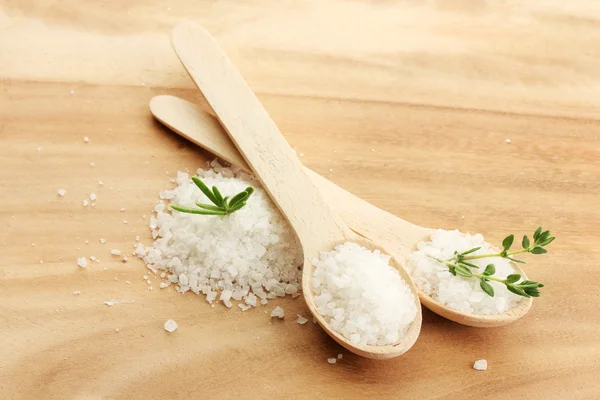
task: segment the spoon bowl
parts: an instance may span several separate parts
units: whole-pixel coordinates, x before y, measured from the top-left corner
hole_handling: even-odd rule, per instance
[[[392,255],[403,265],[418,242],[429,238],[433,230],[412,224],[361,199],[307,168],[304,168],[327,202],[337,205],[336,210],[344,222],[356,233],[378,243],[386,249],[384,253]],[[174,96],[160,95],[152,98],[149,106],[154,117],[175,132],[226,161],[246,172],[253,172],[231,141],[211,110],[203,109],[192,103]],[[516,307],[504,313],[493,315],[482,315],[465,313],[449,308],[417,288],[422,305],[439,315],[457,323],[468,326],[487,328],[502,326],[515,322],[527,314],[533,303],[532,298],[523,298]],[[511,263],[515,271],[527,279],[526,275],[518,265]],[[408,275],[403,269],[399,269],[405,281]]]
[[[211,35],[199,26],[183,23],[174,28],[171,39],[175,52],[215,113],[221,124],[276,205],[289,221],[301,244],[304,258],[303,279],[303,295],[310,310],[327,333],[348,350],[360,356],[378,359],[397,357],[407,351],[415,342],[420,331],[421,321],[420,305],[416,288],[409,276],[395,261],[394,264],[413,294],[413,299],[418,311],[409,329],[400,341],[388,346],[357,346],[333,330],[325,319],[318,313],[312,294],[311,286],[313,269],[312,261],[318,258],[321,251],[332,251],[336,245],[348,242],[354,242],[373,250],[378,247],[371,241],[358,235],[348,228],[329,207],[273,121],[242,77]]]

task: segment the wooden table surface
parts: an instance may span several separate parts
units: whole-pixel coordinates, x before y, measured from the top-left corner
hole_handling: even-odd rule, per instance
[[[600,297],[598,289],[600,256],[600,6],[596,0],[570,2],[550,0],[522,2],[466,0],[422,1],[297,0],[199,1],[17,1],[0,1],[0,306],[0,399],[232,399],[277,398],[300,399],[600,399]],[[151,96],[168,93],[195,101],[200,97],[169,46],[169,29],[184,17],[204,23],[223,45],[308,166],[370,202],[420,225],[483,233],[492,243],[511,233],[531,233],[540,223],[557,235],[548,255],[530,257],[526,268],[532,278],[547,285],[528,317],[508,327],[486,330],[460,326],[425,311],[421,336],[410,352],[389,362],[362,359],[343,351],[315,325],[296,325],[294,315],[308,313],[302,299],[285,299],[248,312],[208,306],[199,296],[166,290],[147,290],[143,263],[136,259],[122,264],[108,253],[114,248],[129,251],[136,235],[152,243],[145,218],[177,170],[199,168],[210,157],[154,122],[146,106]],[[278,303],[286,309],[286,320],[271,322],[267,314]],[[84,270],[77,267],[77,257],[94,255],[102,260]],[[162,329],[167,318],[177,320],[180,329],[170,335]],[[471,369],[474,360],[486,358],[490,368],[483,373]],[[81,201],[92,192],[97,193],[97,206],[84,208]],[[345,358],[333,366],[325,360],[342,352]],[[111,299],[135,301],[109,307],[103,303]],[[57,196],[57,189],[67,189],[65,198]]]

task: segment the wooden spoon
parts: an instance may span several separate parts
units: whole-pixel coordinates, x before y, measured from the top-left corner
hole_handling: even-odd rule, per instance
[[[434,230],[412,224],[361,199],[305,167],[305,172],[309,175],[327,202],[336,205],[336,211],[341,218],[352,230],[382,246],[403,265],[417,243],[428,238]],[[156,118],[172,130],[199,146],[247,172],[252,172],[231,141],[215,117],[194,104],[174,96],[162,95],[150,99],[150,110]],[[532,298],[523,298],[517,307],[504,313],[491,316],[462,313],[442,304],[417,288],[421,302],[426,307],[437,314],[460,324],[476,327],[495,327],[509,324],[524,316],[532,306]],[[512,267],[527,280],[526,275],[516,264]]]
[[[355,344],[330,328],[329,324],[317,311],[311,288],[313,268],[312,260],[319,258],[321,251],[331,251],[337,245],[352,241],[373,250],[378,249],[384,251],[381,247],[351,231],[331,210],[322,198],[318,190],[305,172],[300,162],[268,114],[240,74],[209,33],[199,26],[184,23],[177,26],[172,33],[172,45],[179,58],[217,116],[221,123],[273,200],[287,218],[298,237],[302,247],[304,260],[303,275],[303,295],[310,310],[324,330],[340,344],[350,351],[361,356],[378,359],[397,357],[411,348],[419,335],[421,324],[421,311],[416,288],[410,277],[396,262],[392,262],[415,296],[413,300],[417,311],[415,318],[399,342],[389,345],[376,346]]]

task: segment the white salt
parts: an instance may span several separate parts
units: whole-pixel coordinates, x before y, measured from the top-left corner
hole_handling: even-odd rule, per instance
[[[284,318],[285,314],[284,309],[279,306],[278,306],[270,313],[271,318],[275,318],[276,317],[281,319]]]
[[[101,244],[107,243],[106,242],[106,240],[104,238],[100,238],[99,240]]]
[[[390,257],[377,251],[371,251],[354,243],[349,242],[335,247],[335,251],[321,253],[320,260],[313,260],[314,270],[311,285],[314,295],[314,301],[317,310],[329,324],[331,328],[345,337],[355,344],[362,345],[383,345],[394,344],[400,340],[417,315],[417,307],[415,298],[408,285],[401,277],[398,271],[389,265]]]
[[[82,202],[83,207],[87,207],[89,205],[89,201],[86,199],[85,198]]]
[[[57,191],[59,196],[64,197],[66,193],[66,190],[64,189],[60,189]]]
[[[79,295],[81,292],[79,291],[75,291],[71,294],[75,295]]]
[[[177,323],[174,320],[170,319],[164,323],[164,329],[169,332],[171,333],[175,331],[178,327]]]
[[[487,370],[487,360],[483,359],[475,361],[475,362],[473,366],[474,369],[479,371],[483,371]]]
[[[343,354],[341,353],[337,355],[337,359],[342,359],[343,358]]]
[[[104,182],[101,180],[97,182],[99,183],[98,184],[102,186],[103,184],[104,186]]]
[[[337,360],[336,358],[332,357],[333,358],[328,358],[327,360],[329,364],[335,364]]]
[[[121,207],[120,212],[122,212],[126,211],[126,208],[122,208]]]
[[[504,141],[507,143],[511,143],[511,139],[509,138],[508,138]]]
[[[116,328],[115,331],[117,333],[119,333],[120,329],[118,328]]]
[[[297,318],[296,322],[301,325],[303,325],[308,322],[308,319],[305,318],[299,314],[297,314]]]
[[[155,214],[148,219],[154,241],[151,246],[146,247],[139,243],[134,253],[145,261],[148,267],[168,274],[170,283],[179,283],[178,292],[190,291],[206,297],[207,302],[212,303],[220,294],[227,293],[221,302],[229,308],[232,301],[240,301],[254,307],[268,298],[283,297],[287,294],[294,295],[300,291],[302,255],[294,233],[259,184],[248,175],[238,170],[221,167],[218,163],[212,162],[213,169],[208,171],[200,169],[196,173],[209,187],[217,186],[224,196],[232,196],[250,186],[256,188],[245,207],[235,213],[225,216],[208,216],[183,213],[171,210],[168,203],[195,207],[196,202],[211,203],[191,180],[187,173],[177,172],[177,187],[160,193],[161,200],[154,209]]]
[[[450,231],[441,229],[435,231],[429,240],[417,244],[417,250],[410,255],[406,266],[415,284],[423,291],[442,304],[461,312],[470,314],[489,315],[504,313],[517,305],[523,298],[508,291],[503,283],[491,281],[487,282],[494,288],[494,297],[489,296],[481,289],[479,279],[452,275],[449,271],[447,266],[431,258],[446,259],[453,257],[455,251],[461,252],[478,247],[482,248],[469,255],[497,253],[498,249],[485,242],[481,234],[471,235],[462,233],[457,230]],[[516,272],[509,261],[499,257],[467,260],[471,263],[478,266],[480,271],[484,270],[489,263],[494,264],[496,271],[494,276],[503,279]]]
[[[87,261],[86,257],[81,257],[77,259],[77,265],[82,268],[86,268],[87,266]]]
[[[93,167],[95,166],[95,163],[94,162],[90,162],[90,166]]]
[[[112,255],[118,256],[121,255],[121,251],[117,249],[111,249],[110,254],[111,252],[111,256]]]
[[[97,197],[95,193],[91,193],[90,196],[90,200],[94,201],[98,198]]]

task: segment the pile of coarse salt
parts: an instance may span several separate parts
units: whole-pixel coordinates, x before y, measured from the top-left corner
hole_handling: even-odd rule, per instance
[[[496,253],[500,250],[485,242],[481,234],[472,235],[462,233],[457,230],[450,231],[439,229],[432,234],[430,241],[417,243],[417,251],[413,252],[409,258],[407,266],[414,282],[422,290],[436,300],[445,305],[458,311],[466,313],[487,315],[503,313],[516,306],[522,297],[509,292],[503,283],[491,281],[487,282],[494,288],[494,297],[487,295],[480,287],[479,279],[452,275],[446,266],[430,257],[445,259],[453,257],[455,251],[462,252],[477,247],[481,249],[469,255]],[[500,257],[469,260],[469,262],[479,267],[479,271],[483,271],[488,264],[494,264],[496,272],[493,276],[504,279],[515,271],[508,260]]]
[[[349,242],[335,247],[335,251],[321,253],[320,259],[312,261],[315,267],[311,286],[314,293],[314,301],[318,311],[328,322],[330,327],[354,343],[360,345],[387,345],[396,343],[401,339],[417,315],[417,308],[414,296],[406,282],[402,279],[398,271],[389,265],[390,257],[377,251],[371,251],[354,243]]]
[[[224,168],[214,160],[211,164],[212,170],[198,170],[197,174],[209,187],[217,186],[224,196],[232,196],[250,186],[256,188],[245,207],[229,215],[223,216],[198,215],[174,211],[161,200],[155,208],[156,216],[151,217],[150,226],[155,242],[149,247],[138,244],[134,253],[142,258],[152,271],[162,270],[166,272],[168,283],[176,283],[180,292],[192,291],[197,294],[203,293],[209,303],[219,300],[228,307],[232,307],[232,300],[241,301],[238,305],[243,311],[287,294],[297,295],[301,287],[301,269],[302,259],[301,250],[295,234],[259,184],[248,175],[236,169]],[[160,195],[161,199],[183,206],[195,207],[196,202],[211,203],[192,181],[187,173],[177,172],[176,189],[163,191]],[[162,289],[169,284],[161,284]]]

